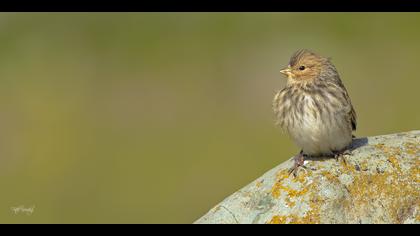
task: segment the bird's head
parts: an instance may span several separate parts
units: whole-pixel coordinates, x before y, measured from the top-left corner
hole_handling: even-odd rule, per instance
[[[280,71],[283,74],[287,76],[289,82],[294,83],[302,83],[311,82],[319,78],[326,72],[336,72],[334,67],[331,63],[329,59],[321,56],[315,53],[305,49],[298,51],[294,53],[290,59],[288,66]]]

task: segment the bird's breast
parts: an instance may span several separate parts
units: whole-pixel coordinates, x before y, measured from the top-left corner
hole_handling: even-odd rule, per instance
[[[295,143],[303,149],[304,153],[311,155],[329,154],[334,150],[340,150],[347,146],[351,141],[351,126],[345,113],[338,107],[336,108],[331,105],[332,98],[319,96],[315,94],[308,94],[301,92],[294,92],[281,91],[275,97],[273,107],[277,118],[277,122],[290,136]]]

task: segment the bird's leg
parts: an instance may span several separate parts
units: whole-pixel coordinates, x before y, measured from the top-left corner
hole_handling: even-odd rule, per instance
[[[347,163],[345,156],[346,155],[350,155],[352,154],[350,150],[346,148],[347,149],[344,149],[340,151],[333,151],[334,158],[338,161],[341,158],[343,160],[344,164],[348,164]]]
[[[299,153],[300,154],[295,155],[294,160],[294,165],[289,170],[289,176],[292,172],[295,177],[297,176],[297,172],[300,166],[301,167],[306,168],[306,166],[304,166],[304,163],[306,155],[304,154],[302,149]]]

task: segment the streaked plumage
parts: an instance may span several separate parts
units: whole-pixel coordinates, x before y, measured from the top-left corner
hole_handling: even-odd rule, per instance
[[[276,123],[289,134],[292,139],[302,150],[304,154],[312,156],[329,155],[339,152],[346,148],[352,142],[352,131],[356,129],[356,114],[347,91],[344,86],[335,67],[331,62],[329,58],[325,58],[314,53],[308,50],[300,50],[291,57],[288,68],[281,71],[288,75],[286,87],[276,93],[273,102],[273,109],[276,116]]]

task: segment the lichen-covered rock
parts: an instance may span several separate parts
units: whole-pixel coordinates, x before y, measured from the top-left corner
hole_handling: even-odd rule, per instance
[[[294,164],[291,159],[270,170],[261,177],[224,200],[195,222],[199,224],[210,223],[343,223],[420,223],[420,131],[402,133],[366,138],[355,139],[351,145],[352,152],[351,156],[346,156],[345,161],[330,158],[318,159],[312,159],[305,162],[306,169],[300,169],[296,178],[288,175],[288,169]]]

